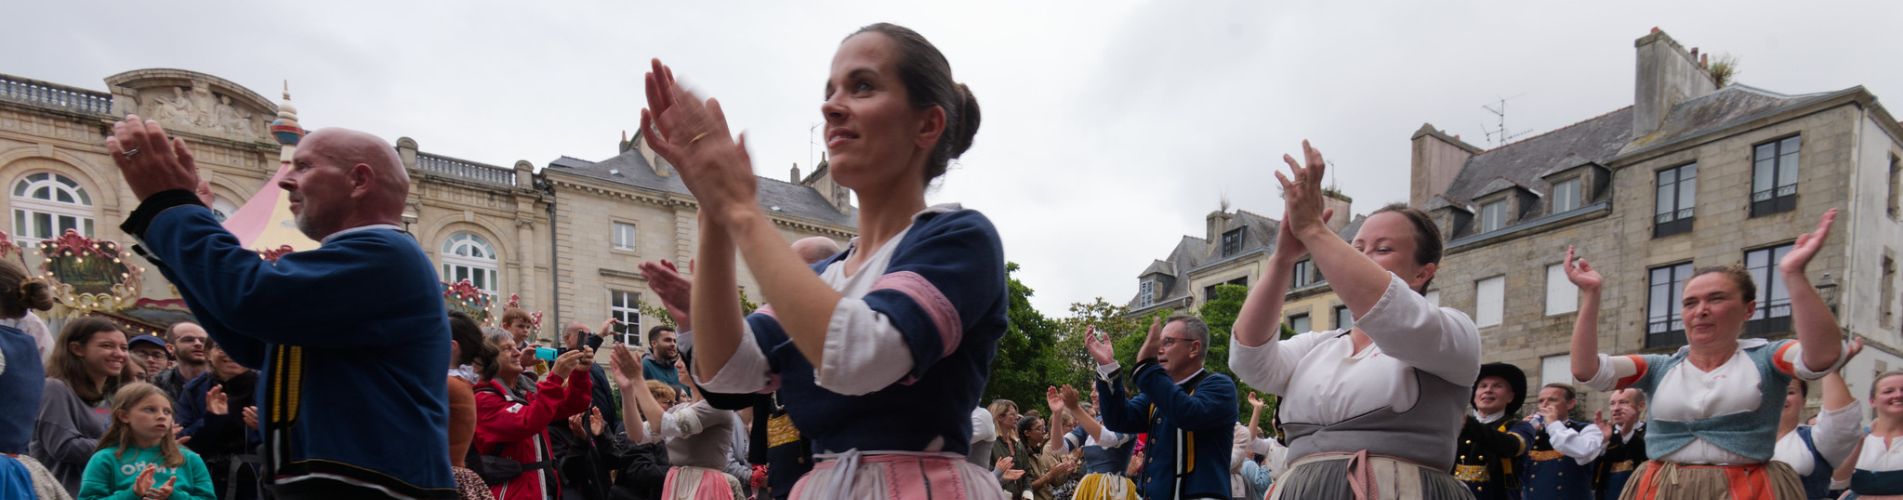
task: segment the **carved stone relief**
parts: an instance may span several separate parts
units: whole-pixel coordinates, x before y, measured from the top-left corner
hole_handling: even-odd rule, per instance
[[[157,87],[146,89],[141,98],[141,110],[165,126],[211,135],[216,135],[244,141],[258,140],[263,137],[263,124],[259,118],[260,114],[234,104],[230,96],[215,94],[206,84],[195,82],[191,87],[177,86]]]

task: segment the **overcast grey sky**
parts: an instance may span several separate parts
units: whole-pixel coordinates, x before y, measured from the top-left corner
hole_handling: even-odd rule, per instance
[[[1903,95],[1903,45],[1895,40],[1903,2],[1465,2],[1138,2],[1127,0],[1060,2],[361,2],[125,2],[42,0],[12,3],[0,47],[0,72],[103,91],[104,76],[136,68],[177,67],[222,76],[273,98],[280,81],[288,78],[305,127],[340,126],[417,139],[422,150],[505,166],[523,158],[541,167],[562,154],[596,161],[613,155],[621,131],[635,129],[643,99],[639,80],[649,57],[662,57],[690,85],[721,100],[734,127],[747,129],[758,174],[783,179],[794,162],[805,168],[822,148],[809,143],[830,58],[839,40],[862,25],[885,20],[915,28],[941,48],[981,103],[984,118],[974,146],[928,199],[984,210],[1001,228],[1007,253],[1045,314],[1064,316],[1067,304],[1100,296],[1121,304],[1135,294],[1135,274],[1170,250],[1182,234],[1202,234],[1203,217],[1225,197],[1236,207],[1280,217],[1271,170],[1306,137],[1329,155],[1340,187],[1357,200],[1356,213],[1406,198],[1410,134],[1426,121],[1488,148],[1483,132],[1495,119],[1480,107],[1509,97],[1509,129],[1539,133],[1631,104],[1635,40],[1657,25],[1685,45],[1741,58],[1741,82],[1781,93],[1808,93],[1864,85],[1884,99]]]

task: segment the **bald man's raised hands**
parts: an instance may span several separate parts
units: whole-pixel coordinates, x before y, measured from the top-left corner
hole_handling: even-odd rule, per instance
[[[135,196],[142,201],[158,193],[175,189],[195,191],[199,186],[194,157],[182,139],[169,137],[156,121],[144,119],[136,115],[128,115],[125,119],[114,123],[111,135],[106,142],[108,152]]]

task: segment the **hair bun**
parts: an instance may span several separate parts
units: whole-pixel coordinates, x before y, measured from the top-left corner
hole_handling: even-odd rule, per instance
[[[49,310],[55,305],[50,285],[37,277],[24,281],[21,288],[23,301],[29,308],[42,311]]]
[[[957,129],[951,145],[951,153],[950,157],[955,158],[960,156],[971,147],[976,133],[981,123],[981,112],[979,104],[975,96],[967,85],[963,83],[956,83],[960,99]]]

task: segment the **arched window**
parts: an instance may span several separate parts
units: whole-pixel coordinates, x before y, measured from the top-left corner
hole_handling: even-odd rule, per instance
[[[93,203],[83,187],[71,178],[51,172],[38,172],[22,177],[13,188],[12,195],[14,230],[16,237],[22,240],[33,241],[55,238],[68,229],[72,229],[89,238],[95,236]]]
[[[460,230],[450,235],[443,245],[441,259],[443,269],[442,280],[452,283],[467,279],[477,288],[495,295],[499,289],[498,274],[499,263],[494,246],[486,239],[476,234]]]
[[[211,207],[215,217],[221,223],[225,221],[237,212],[239,205],[235,204],[231,201],[221,196],[214,196],[213,203]]]

